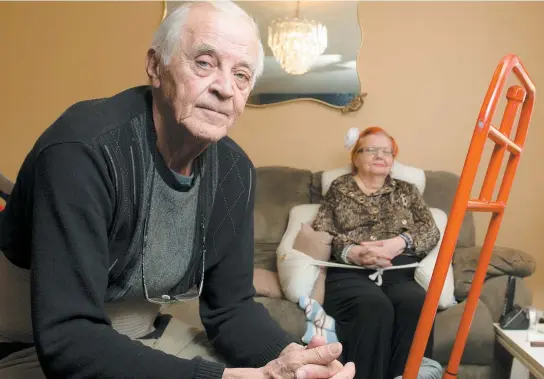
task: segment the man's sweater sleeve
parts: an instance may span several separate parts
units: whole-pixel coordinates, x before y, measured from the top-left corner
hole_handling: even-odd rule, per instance
[[[108,229],[113,221],[113,203],[115,196],[115,183],[111,180],[105,163],[87,146],[77,143],[65,143],[52,146],[41,153],[37,160],[34,172],[31,289],[32,322],[38,356],[46,377],[58,379],[65,378],[77,379],[92,378],[139,379],[157,378],[166,379],[221,378],[224,370],[222,365],[206,362],[201,359],[183,360],[152,349],[115,331],[104,309],[103,304],[108,282],[109,253],[108,246]]]
[[[251,164],[247,171],[239,173],[249,180],[241,184],[236,178],[234,186],[249,188],[249,194],[238,199],[226,216],[222,227],[223,233],[226,229],[231,235],[228,244],[215,246],[215,252],[209,252],[208,255],[216,254],[221,258],[206,271],[202,296],[200,300],[200,314],[208,335],[215,349],[231,363],[239,367],[262,367],[270,361],[276,359],[286,346],[295,341],[273,320],[263,305],[254,301],[255,291],[253,284],[254,224],[255,168]],[[229,186],[227,179],[222,185],[222,191],[235,191],[240,189]],[[222,198],[215,200],[223,202]]]

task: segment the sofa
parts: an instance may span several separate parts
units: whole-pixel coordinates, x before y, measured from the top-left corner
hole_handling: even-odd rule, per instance
[[[521,306],[532,305],[532,294],[523,280],[535,271],[535,261],[529,254],[513,248],[495,247],[484,286],[475,314],[459,370],[459,379],[498,379],[508,377],[512,358],[496,343],[493,323],[498,322],[503,306],[508,275],[516,276],[516,290],[515,303]],[[264,270],[274,276],[276,271],[276,251],[287,226],[290,211],[294,206],[302,204],[318,204],[322,201],[321,180],[322,172],[312,172],[308,170],[286,167],[263,167],[257,169],[255,215],[255,247],[254,268]],[[436,314],[435,330],[434,359],[446,366],[448,361],[478,258],[480,247],[475,244],[475,229],[473,215],[468,211],[462,225],[454,254],[453,264],[456,305],[440,311]],[[255,283],[257,294],[255,299],[266,307],[273,318],[287,331],[300,340],[305,331],[306,321],[304,311],[276,291],[270,291],[261,283]],[[425,171],[426,182],[423,197],[428,206],[441,209],[448,214],[457,188],[459,177],[453,173],[441,171]],[[198,300],[169,306],[162,310],[196,327],[202,327],[198,313]]]

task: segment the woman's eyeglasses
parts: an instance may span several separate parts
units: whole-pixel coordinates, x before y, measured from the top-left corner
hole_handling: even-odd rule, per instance
[[[363,153],[370,155],[376,155],[380,152],[385,156],[389,157],[393,155],[392,149],[383,147],[366,147],[364,148],[359,148],[357,151],[358,154]]]

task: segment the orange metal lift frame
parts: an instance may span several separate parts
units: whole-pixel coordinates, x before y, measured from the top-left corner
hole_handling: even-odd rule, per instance
[[[426,296],[402,379],[416,379],[436,313],[439,300],[458,236],[466,211],[491,212],[492,214],[470,290],[447,367],[443,375],[444,379],[456,378],[459,366],[483,284],[501,222],[526,138],[535,100],[535,88],[519,58],[512,54],[504,57],[496,69],[481,108],[476,124],[445,231],[430,284]],[[495,144],[478,199],[469,199],[487,138],[491,139]],[[508,88],[506,106],[501,124],[498,129],[491,124],[501,95],[511,71],[517,76],[522,86],[514,85]],[[496,200],[491,200],[506,150],[510,154]],[[522,106],[515,138],[511,141],[510,136],[520,104]]]

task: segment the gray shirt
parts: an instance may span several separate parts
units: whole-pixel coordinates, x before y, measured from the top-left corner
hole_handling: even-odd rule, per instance
[[[166,294],[182,280],[186,272],[193,253],[193,248],[200,181],[200,175],[183,176],[172,171],[170,173],[180,185],[174,188],[163,179],[155,167],[150,188],[151,200],[148,224],[147,243],[143,256],[144,261],[143,268],[149,297],[160,297]],[[130,289],[123,299],[142,298],[143,294],[141,256],[138,268],[132,275]]]

